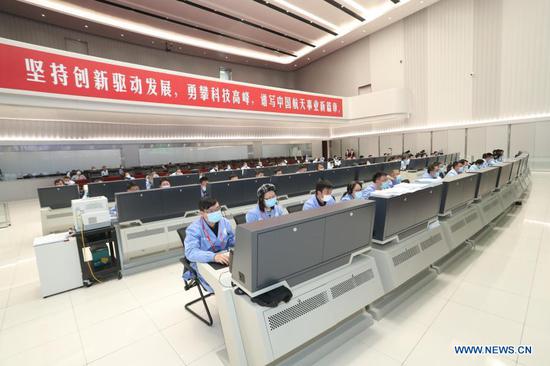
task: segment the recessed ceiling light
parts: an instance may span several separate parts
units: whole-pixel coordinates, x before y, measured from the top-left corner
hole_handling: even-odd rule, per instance
[[[124,34],[119,35],[122,37],[124,37]]]
[[[40,15],[43,17],[47,16],[43,13]]]
[[[323,49],[322,52],[325,53],[327,51]]]
[[[361,31],[364,33],[366,33],[366,30],[364,29]]]
[[[230,57],[226,56],[225,55],[225,59],[228,59]]]
[[[86,28],[90,27],[86,24],[83,26]]]
[[[153,41],[151,41],[152,44],[156,44],[155,43],[154,39]]]
[[[341,41],[342,45],[344,42],[342,39]]]
[[[180,46],[177,48],[180,50],[183,48]]]
[[[393,17],[388,17],[388,20],[391,20],[392,18]]]
[[[308,60],[310,60],[309,56],[307,59]]]

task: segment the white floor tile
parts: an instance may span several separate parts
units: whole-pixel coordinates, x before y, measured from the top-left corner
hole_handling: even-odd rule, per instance
[[[129,311],[141,306],[127,288],[111,294],[96,298],[90,301],[73,306],[79,328],[81,331],[99,322]]]
[[[215,322],[213,326],[209,327],[193,317],[191,317],[178,324],[162,330],[165,337],[181,357],[185,364],[189,364],[198,359],[204,356],[210,352],[219,349],[224,343],[223,334],[219,322]]]
[[[183,362],[179,356],[161,334],[158,333],[148,336],[138,341],[116,351],[88,364],[88,365],[93,366],[128,365],[137,366],[149,366],[153,365],[166,366],[184,366]]]
[[[8,287],[7,289],[1,290],[0,291],[0,309],[2,309],[6,307],[7,306],[10,290]]]
[[[77,328],[72,309],[68,309],[63,311],[36,319],[11,328],[5,329],[0,332],[0,364],[3,359],[13,356],[21,352],[44,344],[66,335],[76,332]]]
[[[33,282],[18,286],[12,286],[9,298],[8,306],[12,306],[32,301],[40,300],[42,297],[40,289],[40,282],[38,281]]]
[[[70,291],[69,293],[73,304],[75,306],[95,300],[99,298],[103,298],[112,294],[122,291],[127,290],[127,287],[124,281],[118,280],[113,279],[102,283],[95,284],[90,287],[84,287]]]
[[[532,298],[529,303],[529,307],[527,311],[527,316],[525,321],[525,325],[529,327],[535,328],[542,331],[547,331],[550,335],[550,301],[534,299]],[[547,290],[550,291],[550,288]]]
[[[123,347],[133,343],[147,336],[157,332],[153,323],[142,309],[135,309],[117,316],[95,324],[88,328],[80,332],[87,360],[91,362],[109,354]]]
[[[165,271],[155,270],[155,272],[148,272],[127,277],[123,279],[132,293],[142,305],[153,302],[173,294],[184,291],[184,284],[183,279],[179,276],[171,274]]]
[[[469,306],[458,304],[450,301],[444,308],[430,328],[430,330],[443,335],[447,335],[465,344],[518,344],[521,337],[522,324],[488,313],[481,311]]]
[[[217,350],[215,350],[200,358],[188,365],[191,366],[225,366],[225,365],[219,358],[216,354]]]
[[[502,317],[506,319],[515,321],[519,323],[523,323],[526,314],[528,301],[527,297],[518,295],[508,292],[464,281],[460,285],[458,289],[451,298],[451,301],[476,308],[483,311]]]
[[[359,336],[357,337],[367,348],[371,348],[391,357],[399,362],[403,362],[421,338],[424,333],[429,327],[418,323],[395,320],[383,319],[377,322]]]
[[[45,366],[81,366],[86,365],[86,361],[78,333],[72,333],[72,334],[61,337],[53,341],[44,344],[35,348],[30,349],[2,361],[2,366],[34,366],[38,365]]]
[[[35,300],[12,306],[6,308],[2,329],[9,328],[31,320],[33,320],[47,315],[63,311],[69,309],[72,307],[69,296],[68,294],[61,294],[43,299]]]
[[[324,357],[315,364],[317,366],[327,366],[338,365],[359,366],[368,365],[385,366],[398,366],[402,363],[385,354],[374,349],[375,348],[366,347],[364,343],[359,340],[352,339],[348,342]]]
[[[519,355],[518,362],[527,366],[535,366],[550,365],[550,332],[547,330],[542,330],[530,327],[525,327],[521,344],[524,345],[531,345],[533,353],[529,354]]]

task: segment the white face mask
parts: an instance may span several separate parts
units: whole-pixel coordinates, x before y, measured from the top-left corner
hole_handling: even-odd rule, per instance
[[[331,200],[332,200],[332,196],[330,195],[324,195],[323,197],[323,201],[326,202],[327,202]]]

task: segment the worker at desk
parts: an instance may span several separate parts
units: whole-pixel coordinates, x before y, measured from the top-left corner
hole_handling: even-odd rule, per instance
[[[275,185],[267,183],[259,187],[257,191],[258,203],[255,207],[248,211],[246,215],[246,222],[249,223],[259,221],[288,214],[286,209],[278,204]]]
[[[440,174],[439,176],[440,170],[440,163],[436,162],[433,162],[435,163],[430,164],[427,169],[421,177],[421,179],[440,179]]]
[[[229,221],[223,217],[218,201],[214,198],[206,197],[199,201],[200,218],[187,227],[184,244],[185,250],[185,257],[190,261],[193,268],[198,271],[196,264],[198,262],[206,263],[209,262],[215,262],[226,265],[229,265],[229,257],[225,251],[235,245],[235,238],[234,233]],[[204,288],[209,292],[213,292],[212,288],[199,276],[201,282]],[[184,273],[184,278],[190,279],[190,273]]]
[[[368,199],[372,193],[376,191],[376,190],[380,190],[390,188],[387,182],[387,174],[384,172],[378,172],[373,175],[372,182],[367,187],[363,189],[361,194],[363,199]]]
[[[446,176],[453,177],[463,173],[463,163],[460,161],[455,161],[452,165],[452,167],[449,171]]]
[[[483,159],[478,159],[469,167],[468,171],[472,172],[475,171],[479,171],[482,167],[485,162]]]
[[[208,189],[208,177],[204,176],[202,176],[199,180],[200,186],[200,188],[201,198],[203,198],[211,195]]]
[[[402,182],[402,178],[400,174],[400,170],[398,169],[393,169],[390,173],[387,178],[389,183],[390,188],[401,183]]]
[[[322,207],[335,204],[336,202],[332,194],[333,186],[331,182],[327,180],[321,179],[316,185],[315,194],[310,197],[304,204],[302,209],[303,211]]]
[[[353,181],[348,184],[346,189],[346,193],[342,196],[341,201],[347,201],[355,199],[361,199],[362,197],[362,186],[361,182],[357,181]]]

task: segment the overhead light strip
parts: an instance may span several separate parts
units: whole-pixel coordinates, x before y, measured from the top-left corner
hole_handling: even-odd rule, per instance
[[[245,19],[234,16],[206,6],[199,4],[189,0],[176,0],[178,1],[197,8],[218,15],[247,25],[279,36],[288,39],[308,46],[313,48],[317,47],[315,45],[309,42],[295,37],[275,30],[255,23],[249,21]]]
[[[362,22],[366,20],[364,18],[350,9],[341,4],[334,0],[326,0],[324,1],[345,13],[353,17]]]
[[[298,20],[306,24],[316,28],[337,37],[338,33],[326,27],[316,23],[303,17],[271,3],[265,0],[254,0],[255,2],[263,5],[283,14]]]
[[[187,27],[208,33],[220,36],[234,40],[279,53],[294,57],[298,57],[293,53],[255,42],[242,39],[238,37],[233,36],[216,31],[201,27],[193,24],[187,23],[167,17],[152,13],[125,5],[120,4],[107,0],[94,0],[97,2],[122,9],[134,12],[168,22],[179,25]]]

